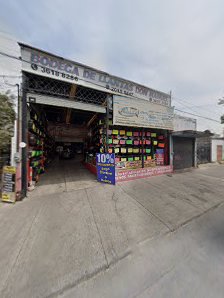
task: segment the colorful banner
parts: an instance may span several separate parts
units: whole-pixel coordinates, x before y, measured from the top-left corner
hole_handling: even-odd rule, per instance
[[[117,170],[116,173],[116,182],[119,182],[132,180],[136,179],[149,177],[159,175],[171,173],[173,172],[173,167],[169,165],[170,166],[163,166],[146,168],[127,170]]]

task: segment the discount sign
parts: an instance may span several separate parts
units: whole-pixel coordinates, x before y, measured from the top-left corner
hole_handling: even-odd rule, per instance
[[[96,156],[97,175],[97,180],[100,182],[111,184],[115,184],[115,154],[103,153],[98,153]]]

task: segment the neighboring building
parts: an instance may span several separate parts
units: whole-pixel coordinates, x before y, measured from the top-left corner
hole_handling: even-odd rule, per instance
[[[210,163],[211,161],[211,137],[214,135],[208,130],[205,131],[201,133],[200,134],[197,139],[197,164],[201,164]]]
[[[197,123],[196,119],[185,117],[178,115],[174,115],[174,130],[172,134],[173,146],[173,162],[174,170],[195,167],[202,164],[224,160],[224,139],[216,136],[208,130],[202,132],[197,130]]]
[[[189,168],[197,166],[196,151],[197,123],[196,119],[186,117],[178,115],[174,115],[174,130],[172,134],[173,156],[173,164],[174,170],[177,170]]]
[[[174,132],[185,131],[190,131],[188,130],[195,131],[197,130],[197,120],[192,118],[182,116],[175,114],[174,117]]]
[[[224,161],[224,137],[214,137],[212,138],[211,139],[211,161],[214,162],[220,162]]]

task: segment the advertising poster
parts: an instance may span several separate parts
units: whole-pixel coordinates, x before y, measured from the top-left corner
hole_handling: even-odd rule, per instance
[[[134,127],[138,127],[155,128],[160,129],[173,130],[173,123],[174,111],[173,107],[168,107],[150,102],[145,100],[135,99],[129,97],[115,96],[113,98],[113,125],[129,126]]]
[[[159,165],[164,165],[164,149],[157,149],[156,152],[156,164]]]
[[[105,153],[98,153],[96,156],[96,160],[97,176],[97,180],[100,182],[104,183],[111,184],[115,185],[115,154]]]
[[[4,166],[6,167],[3,167],[2,187],[2,201],[14,203],[16,200],[16,189],[15,185],[16,177],[16,167],[8,166]]]

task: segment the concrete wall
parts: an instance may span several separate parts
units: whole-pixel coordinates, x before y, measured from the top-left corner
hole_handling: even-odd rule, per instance
[[[182,116],[178,115],[174,115],[174,131],[178,131],[191,130],[196,131],[197,129],[197,120],[195,119]]]
[[[0,66],[1,74],[6,75],[6,78],[0,78],[0,93],[4,93],[8,90],[10,90],[10,95],[14,96],[14,109],[17,114],[18,108],[18,96],[16,83],[20,85],[22,81],[21,72],[21,68],[22,66],[21,61],[0,55]],[[5,33],[0,32],[0,50],[3,52],[13,56],[20,57],[20,49],[15,38]],[[14,130],[14,136],[11,142],[11,166],[17,166],[14,160],[14,156],[17,151],[17,136],[16,123],[15,121]]]
[[[215,138],[213,139],[212,140],[211,156],[211,158],[212,162],[216,162],[217,160],[217,145],[222,145],[223,147],[222,156],[222,160],[224,160],[224,138]]]

